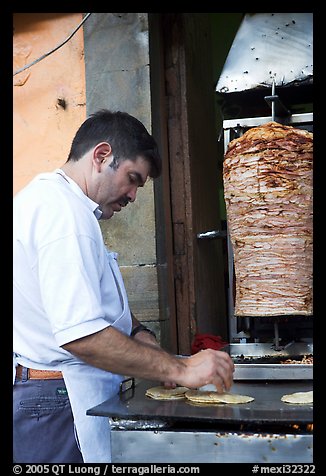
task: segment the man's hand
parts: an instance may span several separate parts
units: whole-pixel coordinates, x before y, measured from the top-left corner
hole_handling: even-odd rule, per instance
[[[183,361],[187,368],[184,373],[184,377],[177,384],[192,388],[209,384],[213,384],[219,393],[229,391],[232,385],[233,381],[234,364],[230,356],[226,352],[209,349],[205,349],[189,357],[184,358]]]

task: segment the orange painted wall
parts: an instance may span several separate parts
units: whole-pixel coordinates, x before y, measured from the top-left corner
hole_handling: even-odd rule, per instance
[[[13,77],[13,193],[15,194],[39,172],[50,171],[62,165],[66,160],[74,134],[86,116],[85,77],[83,27],[81,27],[73,37],[59,49],[38,63]],[[13,72],[33,61],[54,48],[67,38],[82,20],[82,13],[15,13],[14,17],[13,58]]]

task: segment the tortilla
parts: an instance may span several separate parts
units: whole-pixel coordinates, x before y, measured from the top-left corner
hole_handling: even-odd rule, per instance
[[[153,387],[146,390],[145,395],[157,400],[173,400],[184,399],[184,395],[189,389],[190,388],[179,386],[178,386],[174,388],[169,388],[162,386],[155,386],[157,387]]]
[[[213,404],[219,403],[232,404],[241,404],[250,402],[254,400],[254,398],[250,396],[228,393],[224,393],[220,394],[214,391],[189,390],[185,394],[186,399],[190,400],[190,401],[198,403]]]
[[[284,395],[281,397],[281,401],[286,402],[284,403],[299,404],[312,404],[313,402],[313,391],[309,391],[305,392],[297,392],[290,394]]]

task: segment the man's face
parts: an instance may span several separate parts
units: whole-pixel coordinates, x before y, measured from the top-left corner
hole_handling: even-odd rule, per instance
[[[135,202],[138,187],[143,187],[148,177],[150,166],[148,161],[139,156],[136,161],[126,160],[121,161],[115,169],[110,166],[114,156],[110,156],[109,160],[102,164],[101,171],[98,180],[96,190],[96,195],[94,199],[99,205],[102,212],[102,219],[110,219],[114,213],[119,211],[130,202]]]

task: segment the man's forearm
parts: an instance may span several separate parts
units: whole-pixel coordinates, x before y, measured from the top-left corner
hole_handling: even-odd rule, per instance
[[[91,365],[114,373],[141,378],[166,381],[166,380],[178,382],[178,376],[182,374],[184,369],[184,364],[182,360],[166,352],[158,346],[156,347],[136,339],[132,339],[123,334],[111,326],[97,333],[85,337],[64,345],[64,349],[75,355],[82,360]]]
[[[214,384],[219,392],[230,389],[233,381],[234,363],[226,352],[207,349],[188,357],[178,357],[168,353],[157,345],[142,342],[136,338],[131,338],[111,326],[101,331],[69,343],[62,347],[90,365],[115,373],[127,376],[172,383],[192,388],[196,388],[210,383]],[[147,332],[141,332],[136,336],[146,336]]]

